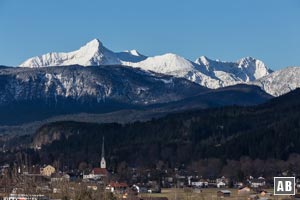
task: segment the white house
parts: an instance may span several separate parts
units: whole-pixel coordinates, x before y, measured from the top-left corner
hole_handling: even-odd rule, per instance
[[[222,188],[226,187],[226,183],[222,181],[221,181],[216,184],[217,186],[217,188]]]
[[[256,179],[250,179],[249,182],[251,185],[251,187],[256,188],[265,186],[266,184],[265,178],[261,177],[260,177]]]
[[[217,188],[222,188],[226,187],[227,184],[228,186],[229,179],[224,176],[220,177],[222,178],[217,178],[216,180],[216,184]]]
[[[189,182],[190,186],[195,187],[208,187],[208,181],[201,179],[193,179],[193,178],[189,180]]]
[[[105,169],[101,168],[95,168],[91,171],[92,172],[86,175],[83,175],[83,180],[100,180],[104,177],[107,177],[108,173],[109,172]]]

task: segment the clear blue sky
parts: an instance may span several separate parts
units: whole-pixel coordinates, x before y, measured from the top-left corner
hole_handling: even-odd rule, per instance
[[[188,0],[184,1],[166,0],[83,0],[79,1],[71,0],[0,0],[0,64],[7,65],[17,65],[29,57],[53,51],[66,51],[75,50],[93,38],[99,38],[105,46],[114,51],[120,51],[128,49],[137,49],[142,53],[150,56],[170,52],[178,54],[192,60],[204,54],[213,59],[220,59],[226,61],[233,61],[246,56],[252,56],[262,60],[271,68],[278,69],[287,66],[300,66],[300,0]]]

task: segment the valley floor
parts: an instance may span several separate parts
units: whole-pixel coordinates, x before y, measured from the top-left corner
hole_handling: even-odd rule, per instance
[[[176,188],[171,188],[169,189],[162,189],[161,193],[154,194],[143,194],[139,196],[144,197],[166,197],[170,200],[216,200],[223,199],[240,200],[244,200],[251,199],[249,195],[254,195],[256,194],[252,193],[241,195],[238,194],[238,189],[223,189],[225,190],[229,190],[231,193],[230,197],[217,197],[217,192],[221,190],[218,188],[202,188],[201,191],[203,192],[193,190],[189,188],[190,189]],[[291,197],[287,196],[267,196],[257,195],[258,198],[267,200],[278,200],[291,199]],[[270,188],[265,191],[267,191],[273,194],[273,188]]]

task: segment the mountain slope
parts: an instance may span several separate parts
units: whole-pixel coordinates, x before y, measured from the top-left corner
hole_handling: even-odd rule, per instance
[[[231,105],[252,105],[264,102],[271,97],[257,87],[246,85],[240,85],[214,90],[206,88],[182,78],[178,78],[118,65],[107,65],[103,66],[91,66],[87,67],[79,66],[66,66],[39,68],[23,68],[5,67],[0,70],[0,125],[11,124],[17,124],[45,119],[50,117],[80,113],[102,113],[116,111],[126,109],[143,109],[151,115],[166,113],[187,109],[198,108],[204,108]]]
[[[83,160],[93,160],[91,157],[95,158],[99,150],[99,143],[104,135],[107,147],[107,160],[113,160],[118,163],[125,161],[131,165],[137,166],[152,165],[160,160],[172,166],[181,163],[187,164],[198,160],[207,158],[234,159],[239,159],[244,156],[249,156],[254,159],[266,159],[270,158],[283,159],[287,159],[290,154],[295,153],[299,153],[300,137],[299,133],[300,129],[299,121],[300,115],[300,90],[298,89],[288,94],[274,99],[269,102],[258,106],[248,107],[237,107],[239,106],[202,110],[197,110],[173,114],[162,118],[145,122],[138,122],[120,125],[115,123],[107,124],[97,124],[70,122],[60,122],[48,124],[41,127],[36,133],[34,140],[34,144],[40,145],[45,144],[41,151],[45,153],[53,155],[60,154],[66,149],[72,152],[73,160],[78,163]],[[65,135],[69,136],[67,139],[61,140],[52,139],[52,134],[61,134],[61,139]],[[50,138],[49,140],[42,140],[47,137]],[[85,151],[88,145],[89,151]],[[287,102],[293,102],[291,105]]]
[[[16,121],[23,112],[23,119],[27,115],[38,120],[40,116],[47,117],[60,114],[67,114],[81,112],[109,112],[109,111],[142,106],[180,100],[209,90],[187,80],[158,74],[149,73],[136,69],[120,66],[97,66],[93,67],[71,66],[66,67],[57,67],[33,69],[29,68],[5,68],[0,70],[0,105],[1,113],[0,122]],[[29,121],[33,119],[27,117]]]
[[[234,105],[245,106],[249,106],[261,104],[273,98],[274,97],[263,91],[260,87],[256,86],[241,84],[237,84],[237,85],[225,87],[213,90],[210,90],[194,96],[181,100],[175,102],[171,102],[164,105],[159,105],[163,110],[174,111],[190,110],[202,108],[202,109],[209,108],[227,106]],[[151,107],[157,107],[156,105]]]
[[[155,72],[184,78],[209,88],[217,88],[242,83],[250,82],[269,74],[271,72],[263,62],[250,57],[244,58],[236,62],[224,62],[211,60],[205,57],[201,57],[194,62],[188,60],[175,54],[170,53],[158,56],[151,57],[147,57],[134,50],[116,53],[115,53],[103,46],[103,45],[99,40],[95,39],[85,45],[78,50],[68,53],[51,53],[29,59],[20,65],[22,67],[40,67],[55,66],[72,65],[76,64],[85,66],[98,65],[111,65],[120,64]]]
[[[289,67],[284,69],[283,69],[272,73],[253,82],[253,84],[260,86],[261,88],[270,94],[274,96],[279,96],[283,94],[287,93],[295,89],[300,87],[300,67]]]

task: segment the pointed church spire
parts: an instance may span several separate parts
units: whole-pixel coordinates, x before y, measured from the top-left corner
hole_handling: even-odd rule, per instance
[[[104,158],[105,157],[104,144],[104,139],[105,139],[103,135],[102,144],[102,151],[101,158]]]
[[[104,145],[104,137],[103,135],[102,147],[101,160],[100,167],[104,169],[106,168],[105,154]]]

